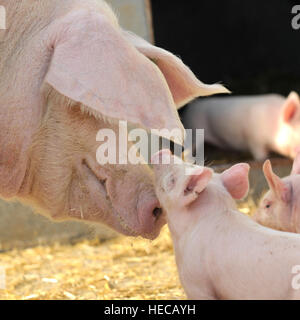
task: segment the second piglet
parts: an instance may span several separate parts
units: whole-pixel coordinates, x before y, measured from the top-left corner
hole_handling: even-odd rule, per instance
[[[189,165],[174,156],[166,149],[152,156],[156,180],[156,189],[157,195],[165,211],[174,246],[180,280],[189,299],[300,299],[300,292],[293,288],[294,267],[300,264],[300,235],[292,233],[286,233],[274,230],[261,226],[237,210],[234,199],[242,198],[248,192],[248,174],[249,166],[245,164],[237,164],[220,174],[216,174],[209,168]]]
[[[275,94],[252,96],[220,97],[200,99],[190,104],[181,114],[182,121],[186,129],[205,129],[205,141],[225,149],[233,149],[239,151],[250,151],[253,155],[255,159],[266,159],[270,150],[289,157],[294,158],[296,149],[300,144],[300,103],[298,94],[292,91],[286,99],[283,96]]]

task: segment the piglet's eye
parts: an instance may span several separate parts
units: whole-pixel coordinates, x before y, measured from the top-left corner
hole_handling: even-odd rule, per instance
[[[271,204],[269,203],[267,204],[266,204],[265,208],[270,208],[271,206]]]

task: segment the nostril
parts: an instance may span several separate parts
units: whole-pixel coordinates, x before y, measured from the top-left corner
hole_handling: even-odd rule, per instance
[[[158,207],[157,207],[152,211],[154,212],[152,212],[155,217],[158,218],[162,213],[162,209]]]

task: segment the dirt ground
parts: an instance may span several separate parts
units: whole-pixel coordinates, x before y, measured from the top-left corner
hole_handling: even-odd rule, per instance
[[[6,290],[0,290],[0,298],[5,300],[18,299],[28,300],[33,299],[80,299],[185,299],[185,295],[179,283],[172,245],[168,229],[166,225],[157,239],[153,241],[137,238],[120,237],[103,242],[97,240],[81,242],[75,245],[63,245],[43,246],[27,249],[8,251],[0,254],[0,267],[4,267],[6,271]],[[249,202],[239,204],[239,209],[247,215],[252,211],[253,203]]]
[[[140,299],[184,299],[184,293],[180,286],[176,270],[172,247],[168,229],[165,226],[159,238],[151,242],[140,238],[131,238],[121,237],[100,243],[99,241],[86,241],[73,245],[62,245],[46,246],[6,252],[0,254],[0,266],[5,267],[6,273],[6,290],[0,290],[0,299]]]

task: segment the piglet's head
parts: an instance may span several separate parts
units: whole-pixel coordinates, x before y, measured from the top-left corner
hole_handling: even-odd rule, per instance
[[[249,171],[249,165],[243,163],[237,164],[220,174],[214,174],[210,168],[197,166],[184,162],[180,159],[172,155],[169,150],[163,150],[152,156],[152,163],[154,166],[156,181],[156,193],[163,207],[168,211],[174,209],[182,209],[187,208],[192,204],[200,197],[206,197],[207,201],[219,199],[224,199],[223,205],[229,201],[232,207],[232,199],[241,199],[247,194],[249,187],[248,173]]]
[[[223,198],[225,204],[228,199],[231,204],[233,199],[241,199],[247,195],[249,188],[248,171],[249,173],[249,165],[244,163],[237,164],[226,170],[221,174],[214,174],[212,169],[205,167],[197,166],[184,162],[177,157],[173,156],[169,150],[162,150],[155,154],[151,160],[154,167],[156,182],[156,193],[163,207],[167,210],[185,208],[194,203],[205,189],[207,197],[219,197]]]
[[[276,229],[294,232],[294,226],[292,222],[293,213],[297,211],[299,206],[297,194],[300,190],[300,153],[297,153],[290,176],[283,178],[281,178],[274,173],[270,161],[266,160],[263,166],[263,171],[269,187],[269,191],[264,195],[260,202],[258,209],[253,217],[257,222],[268,227]]]
[[[162,150],[154,155],[151,160],[154,168],[156,183],[156,193],[162,205],[167,211],[171,211],[174,209],[182,209],[188,206],[197,199],[199,195],[207,186],[212,177],[213,171],[209,168],[192,165],[183,161],[177,157],[173,156],[169,150]]]

